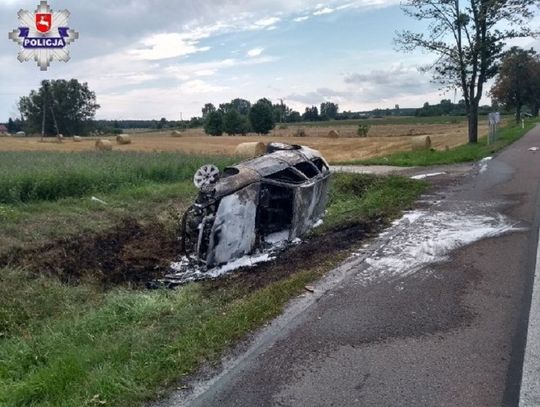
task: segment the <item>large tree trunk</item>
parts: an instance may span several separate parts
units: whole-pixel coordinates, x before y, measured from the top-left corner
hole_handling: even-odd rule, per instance
[[[521,104],[518,104],[516,107],[516,122],[518,125],[521,121],[521,111],[522,107]]]
[[[468,137],[469,143],[477,143],[478,139],[478,106],[473,103],[471,103],[468,114]]]

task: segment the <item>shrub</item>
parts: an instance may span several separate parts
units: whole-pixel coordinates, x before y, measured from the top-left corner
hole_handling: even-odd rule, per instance
[[[361,137],[366,137],[368,136],[369,128],[370,128],[369,124],[359,124],[358,127],[357,131],[357,135]]]

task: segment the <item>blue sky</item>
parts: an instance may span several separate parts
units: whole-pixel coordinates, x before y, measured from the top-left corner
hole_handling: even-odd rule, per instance
[[[424,28],[402,14],[397,0],[328,1],[280,0],[223,1],[213,0],[184,1],[140,0],[48,1],[53,10],[67,9],[72,13],[70,26],[80,32],[80,38],[71,47],[71,62],[53,62],[48,72],[40,72],[34,62],[19,63],[16,58],[18,46],[7,39],[7,33],[18,26],[17,13],[19,9],[35,10],[38,1],[0,0],[0,27],[5,33],[5,40],[0,42],[0,122],[15,114],[18,97],[37,87],[42,79],[73,78],[88,82],[102,106],[97,115],[98,119],[133,118],[148,119],[164,117],[170,120],[200,115],[201,106],[208,101],[218,105],[238,96],[253,101],[264,96],[276,102],[280,99],[297,110],[303,111],[305,106],[330,101],[338,103],[341,110],[364,110],[380,107],[416,107],[427,101],[434,104],[444,97],[453,98],[455,94],[443,94],[427,75],[419,72],[417,68],[433,60],[433,56],[422,53],[404,54],[394,50],[393,39],[396,30],[410,28],[418,31]],[[521,39],[515,44],[539,49],[537,40]]]

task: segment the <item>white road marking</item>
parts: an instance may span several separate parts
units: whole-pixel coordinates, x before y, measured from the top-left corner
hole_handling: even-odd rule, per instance
[[[536,407],[540,406],[540,239],[537,252],[533,290],[529,319],[527,339],[523,367],[519,407]]]

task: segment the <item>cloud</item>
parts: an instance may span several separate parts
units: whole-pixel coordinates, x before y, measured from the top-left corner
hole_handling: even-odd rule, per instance
[[[273,29],[277,23],[278,23],[282,20],[278,17],[273,16],[275,17],[268,17],[255,21],[252,25],[248,26],[252,29]]]
[[[299,16],[301,17],[294,18],[293,21],[298,22],[300,22],[305,21],[309,19],[309,16]]]
[[[327,14],[333,13],[335,10],[331,8],[327,7],[323,7],[325,8],[321,8],[313,12],[314,17],[315,16]]]
[[[191,80],[184,83],[180,86],[180,91],[187,94],[197,94],[204,93],[217,92],[222,91],[228,89],[227,87],[216,85],[214,85],[199,79],[195,80]]]
[[[252,48],[254,49],[250,49],[247,53],[247,56],[250,57],[255,57],[260,56],[264,49],[265,48]]]
[[[211,47],[199,47],[198,44],[201,39],[207,36],[199,34],[192,35],[188,33],[163,33],[149,36],[140,41],[140,46],[135,49],[128,51],[138,59],[151,60],[158,60],[184,56],[198,52],[208,51]]]

